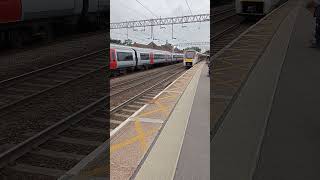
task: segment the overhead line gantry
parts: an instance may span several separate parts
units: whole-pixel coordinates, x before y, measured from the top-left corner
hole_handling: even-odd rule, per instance
[[[179,16],[175,17],[159,18],[143,20],[131,21],[122,22],[114,23],[110,23],[110,29],[133,28],[136,27],[157,26],[160,25],[168,25],[179,24],[188,23],[201,22],[210,21],[210,14],[200,14],[196,15]]]

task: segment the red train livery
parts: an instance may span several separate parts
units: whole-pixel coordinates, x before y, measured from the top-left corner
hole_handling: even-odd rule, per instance
[[[88,24],[93,25],[100,25],[106,23],[109,10],[109,4],[108,0],[0,0],[0,44],[6,43],[17,44],[26,39],[38,35],[45,35],[50,38],[50,34],[54,30],[54,26],[58,27],[65,24],[79,27],[79,24],[84,25],[88,27]]]

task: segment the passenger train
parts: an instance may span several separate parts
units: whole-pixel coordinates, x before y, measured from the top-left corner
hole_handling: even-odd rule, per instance
[[[235,2],[236,12],[238,15],[251,16],[261,16],[265,15],[269,13],[276,7],[279,5],[280,1],[284,1],[282,0],[236,0]]]
[[[208,55],[201,53],[198,52],[194,50],[186,50],[184,53],[184,58],[183,65],[187,68],[189,68],[198,63],[199,61],[206,60],[209,58],[209,55]]]
[[[9,44],[12,46],[20,46],[25,41],[35,36],[39,36],[47,38],[52,37],[52,33],[55,31],[55,27],[61,27],[67,24],[69,28],[75,29],[78,27],[83,30],[83,27],[95,27],[104,25],[108,18],[109,6],[109,0],[0,0],[0,44],[5,45]]]
[[[110,58],[109,65],[112,75],[117,75],[129,71],[133,71],[139,69],[148,69],[160,65],[178,63],[183,61],[183,54],[177,53],[171,53],[171,52],[152,49],[132,47],[114,44],[110,44]]]

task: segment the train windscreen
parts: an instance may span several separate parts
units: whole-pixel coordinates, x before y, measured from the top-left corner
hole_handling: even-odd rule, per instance
[[[185,54],[185,58],[192,59],[194,58],[195,54],[195,52],[193,51],[187,51]]]

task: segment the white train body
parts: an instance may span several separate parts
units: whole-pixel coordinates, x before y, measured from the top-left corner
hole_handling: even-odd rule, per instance
[[[237,0],[235,1],[236,13],[240,15],[253,16],[261,16],[265,15],[269,13],[279,4],[280,0]]]
[[[123,71],[139,69],[147,69],[154,66],[161,65],[177,63],[181,62],[183,58],[183,54],[177,53],[173,53],[165,51],[158,50],[145,48],[140,48],[120,45],[114,44],[110,44],[110,55],[109,64],[111,72],[116,73]]]
[[[177,53],[173,53],[172,56],[172,60],[173,62],[177,62],[178,63],[183,62],[184,58],[184,54]]]

